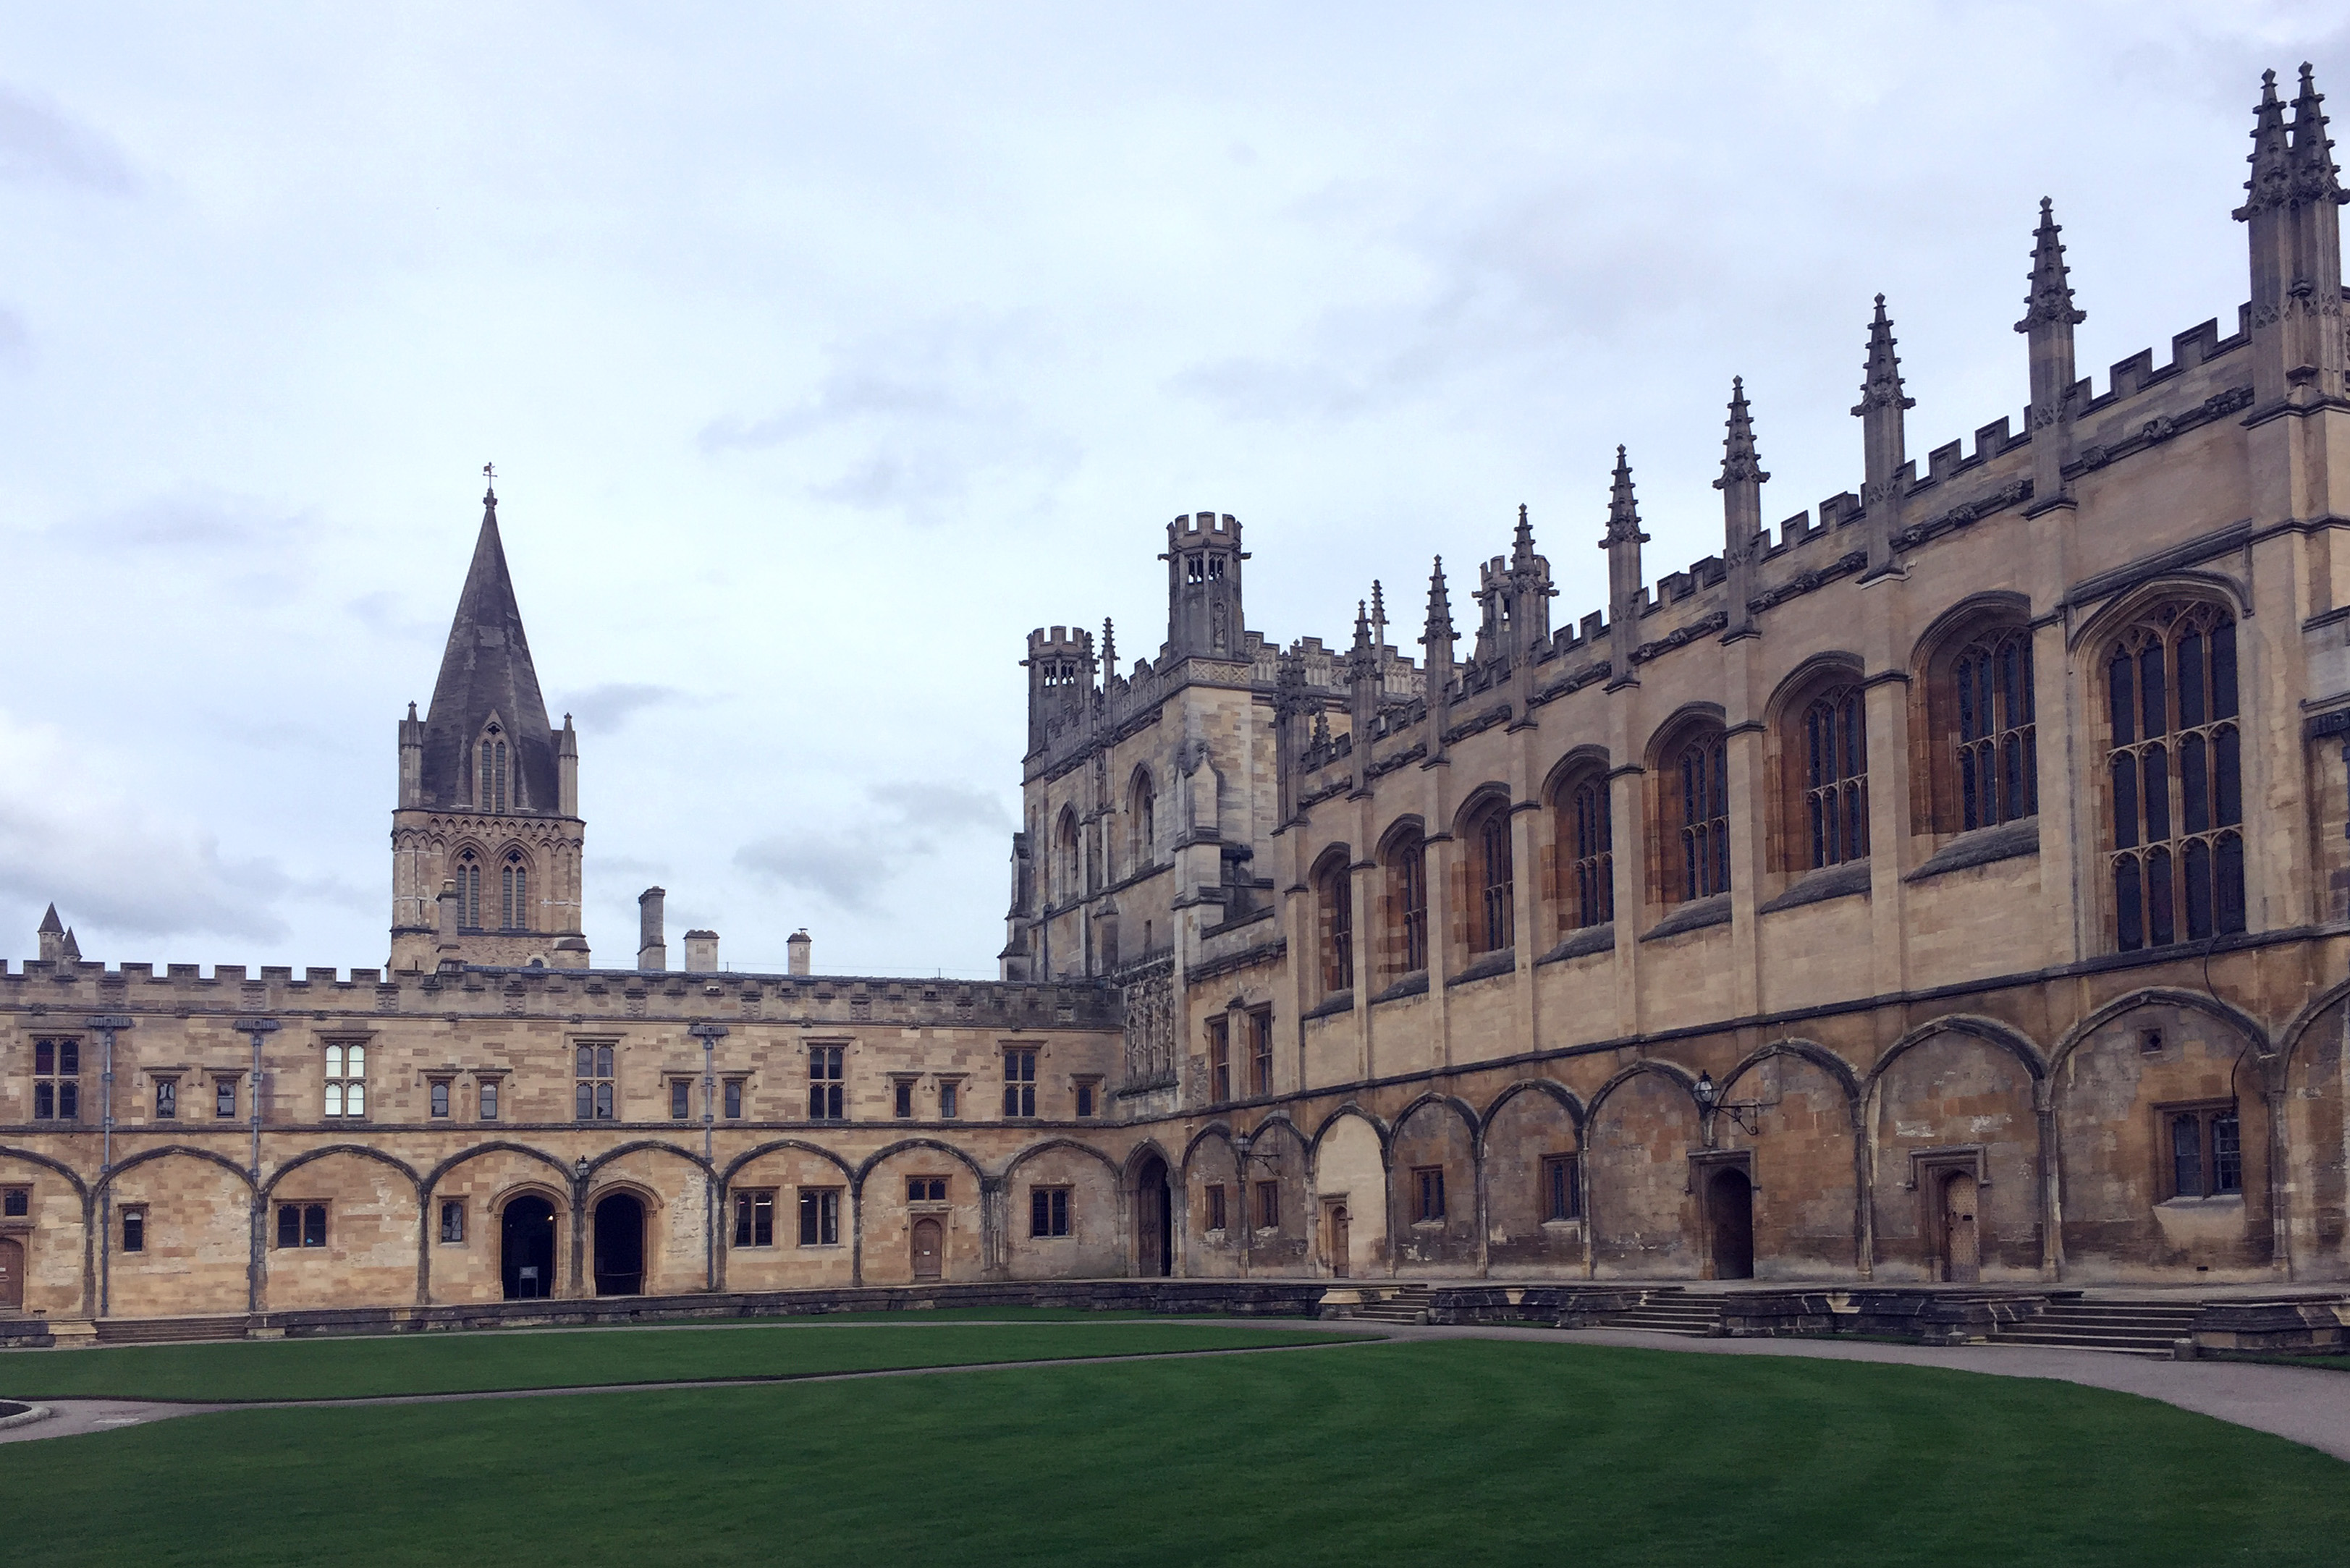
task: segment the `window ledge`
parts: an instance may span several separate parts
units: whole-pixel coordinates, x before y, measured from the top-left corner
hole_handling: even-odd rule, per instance
[[[1865,857],[1809,872],[1762,907],[1757,912],[1764,914],[1846,897],[1868,894],[1871,876],[1869,863]]]
[[[2235,1192],[2197,1197],[2176,1196],[2162,1200],[2158,1206],[2163,1208],[2179,1208],[2199,1210],[2209,1208],[2239,1209],[2244,1205],[2243,1193]]]
[[[1353,1006],[1353,993],[1351,990],[1330,992],[1323,1002],[1301,1014],[1301,1020],[1311,1020],[1351,1011]]]
[[[1466,983],[1511,972],[1516,968],[1514,948],[1500,950],[1477,956],[1458,974],[1448,978],[1448,987]]]
[[[1913,883],[1950,872],[2016,857],[2037,855],[2039,851],[2039,826],[2036,815],[1993,826],[1971,830],[1950,839],[1904,879]]]
[[[1670,911],[1639,940],[1654,940],[1716,925],[1728,923],[1731,918],[1731,894],[1726,892],[1683,903]]]
[[[1537,960],[1537,963],[1547,963],[1613,950],[1616,941],[1613,921],[1569,931],[1558,945]]]
[[[1373,1004],[1427,993],[1430,988],[1429,977],[1425,969],[1409,972],[1372,997]]]

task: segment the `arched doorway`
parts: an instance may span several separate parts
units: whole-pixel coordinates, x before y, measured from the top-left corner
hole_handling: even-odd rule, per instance
[[[594,1272],[597,1295],[631,1295],[642,1293],[645,1215],[643,1203],[633,1195],[619,1191],[600,1199],[594,1211]]]
[[[917,1282],[940,1280],[942,1276],[943,1231],[939,1220],[924,1217],[916,1220],[911,1232],[912,1276]]]
[[[1717,1279],[1749,1279],[1753,1277],[1752,1191],[1751,1180],[1742,1168],[1727,1168],[1717,1170],[1707,1184],[1707,1209],[1711,1229],[1713,1277]]]
[[[1980,1247],[1978,1216],[1979,1182],[1971,1171],[1957,1170],[1944,1178],[1941,1187],[1941,1248],[1942,1277],[1947,1282],[1978,1282],[1980,1279]]]
[[[1154,1153],[1147,1156],[1137,1169],[1134,1210],[1136,1226],[1137,1273],[1146,1277],[1164,1277],[1171,1274],[1172,1221],[1169,1171],[1164,1160]]]
[[[532,1193],[515,1197],[504,1206],[501,1224],[501,1269],[504,1299],[536,1299],[551,1295],[555,1273],[555,1209],[548,1199]]]

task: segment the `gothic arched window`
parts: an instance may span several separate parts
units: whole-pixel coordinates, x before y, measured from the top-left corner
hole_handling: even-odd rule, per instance
[[[1805,814],[1809,828],[1810,867],[1817,868],[1866,857],[1868,853],[1867,761],[1862,691],[1857,686],[1846,686],[1823,693],[1805,708],[1804,724]]]
[[[460,854],[456,868],[455,881],[459,902],[459,923],[462,928],[478,929],[481,926],[481,865],[472,850]]]
[[[501,929],[509,931],[528,930],[530,927],[528,909],[528,869],[519,850],[509,850],[501,871]]]
[[[1151,863],[1156,843],[1155,791],[1149,773],[1139,769],[1132,782],[1129,804],[1130,828],[1129,871],[1139,872]]]
[[[1341,849],[1327,855],[1314,879],[1319,929],[1322,990],[1325,996],[1350,990],[1353,983],[1353,909],[1351,877],[1347,852]]]
[[[1555,798],[1555,825],[1559,857],[1565,867],[1560,882],[1562,929],[1572,930],[1605,924],[1613,919],[1612,810],[1608,780],[1601,774],[1587,774],[1561,790]]]
[[[1473,902],[1471,908],[1471,953],[1499,952],[1513,946],[1513,856],[1509,806],[1505,801],[1496,800],[1481,809],[1472,820],[1469,835]]]
[[[2107,765],[2116,942],[2124,952],[2244,930],[2246,923],[2235,619],[2223,607],[2208,602],[2160,606],[2124,631],[2110,649],[2106,668],[2110,730]]]
[[[1992,826],[2036,815],[2036,754],[2031,633],[2023,628],[2010,628],[1989,632],[1968,643],[1952,663],[1960,831]]]
[[[1419,830],[1408,829],[1393,836],[1383,857],[1389,925],[1388,950],[1390,974],[1407,974],[1425,971],[1428,966],[1427,929],[1427,891],[1424,841]]]
[[[1066,903],[1076,901],[1083,890],[1081,877],[1082,858],[1077,822],[1074,811],[1066,807],[1059,819],[1055,840],[1056,880],[1060,901]]]
[[[477,810],[485,814],[503,815],[507,812],[509,802],[509,777],[507,744],[498,725],[491,724],[478,745],[478,784],[476,801]]]
[[[1685,741],[1672,755],[1664,774],[1671,845],[1669,902],[1679,903],[1727,892],[1730,888],[1729,815],[1725,740],[1720,729],[1708,727]]]

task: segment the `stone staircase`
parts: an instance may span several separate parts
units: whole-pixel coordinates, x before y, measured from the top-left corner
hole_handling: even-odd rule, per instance
[[[2039,1314],[1990,1335],[1987,1343],[2061,1347],[2168,1357],[2173,1354],[2174,1342],[2189,1337],[2200,1303],[2074,1300],[2053,1302]]]
[[[101,1319],[96,1323],[96,1341],[101,1345],[244,1340],[251,1319],[241,1315],[226,1317],[171,1317],[125,1320]]]
[[[1598,1326],[1640,1330],[1697,1337],[1712,1336],[1721,1331],[1722,1314],[1720,1299],[1711,1296],[1690,1296],[1678,1287],[1666,1287],[1648,1292],[1641,1304],[1601,1320]]]
[[[1353,1316],[1366,1322],[1413,1324],[1428,1323],[1431,1304],[1430,1290],[1426,1284],[1403,1284],[1393,1287],[1382,1299],[1366,1302],[1355,1310]]]

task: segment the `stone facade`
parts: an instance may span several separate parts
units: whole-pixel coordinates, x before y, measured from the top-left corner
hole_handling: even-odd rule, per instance
[[[1525,509],[1460,606],[1440,561],[1410,658],[1374,584],[1347,646],[1269,642],[1243,621],[1242,524],[1211,511],[1168,525],[1168,639],[1121,673],[1109,627],[1029,635],[1030,722],[1002,980],[983,984],[815,977],[720,971],[712,933],[687,933],[688,970],[671,971],[651,888],[637,969],[593,969],[579,929],[578,742],[546,715],[489,502],[430,714],[400,723],[390,967],[305,971],[83,962],[60,921],[0,984],[0,1294],[49,1318],[478,1303],[499,1299],[1143,1275],[2207,1282],[2349,1277],[2350,479],[2338,180],[2307,73],[2293,101],[2263,92],[2245,204],[2252,296],[2229,336],[2208,321],[2114,367],[2103,390],[2074,372],[2075,303],[2054,214],[2042,204],[2023,319],[2028,409],[1912,461],[1894,321],[1880,299],[1866,329],[1859,487],[1766,531],[1754,409],[1734,385],[1723,447],[1723,551],[1649,584],[1632,464],[1619,452],[1604,511],[1610,604],[1554,629],[1552,574]]]

